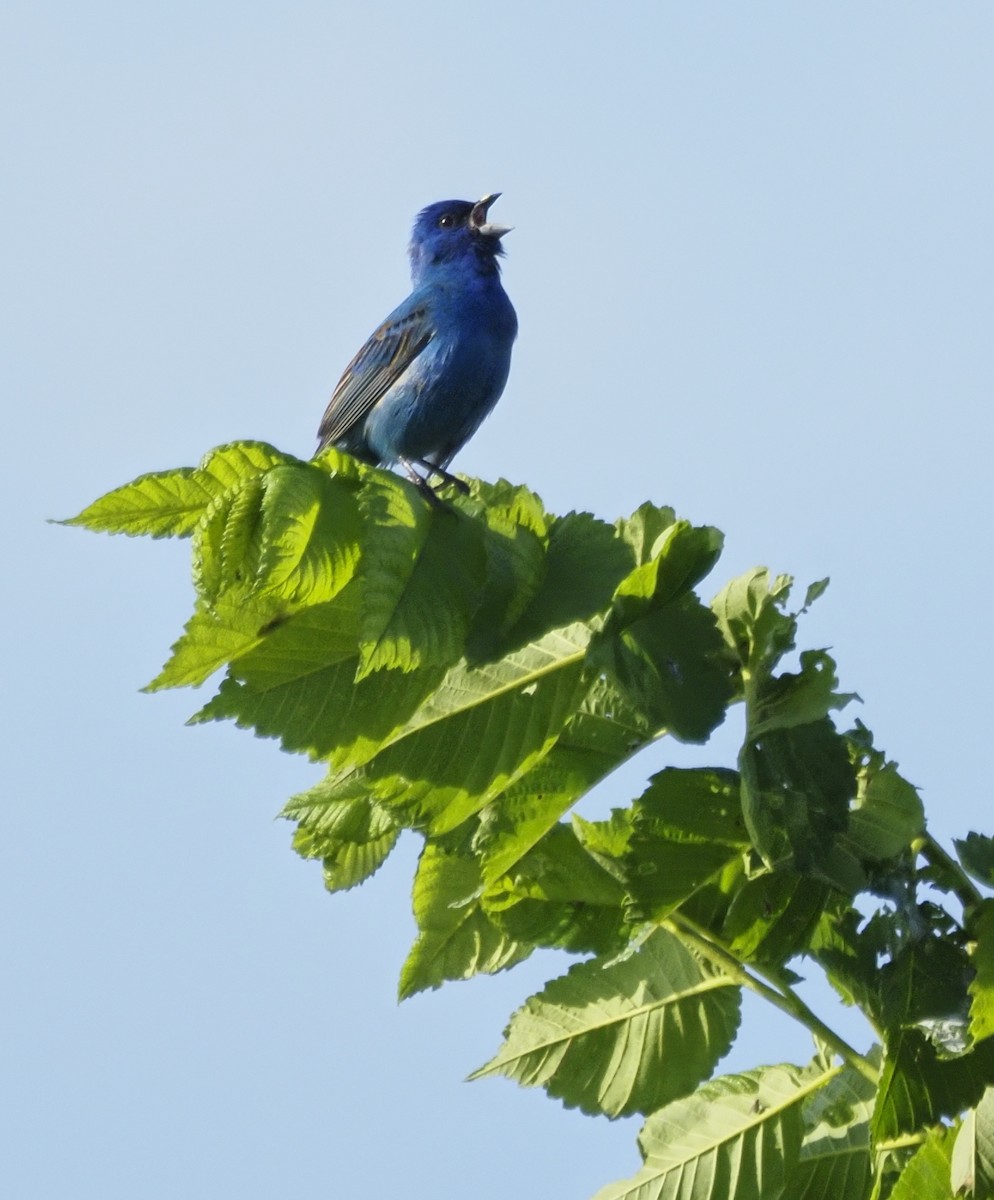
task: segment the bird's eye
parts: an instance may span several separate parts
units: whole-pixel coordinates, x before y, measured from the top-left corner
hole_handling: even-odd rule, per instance
[[[455,214],[451,213],[444,213],[439,217],[438,222],[439,227],[444,228],[449,228],[454,227],[457,223],[457,218]]]

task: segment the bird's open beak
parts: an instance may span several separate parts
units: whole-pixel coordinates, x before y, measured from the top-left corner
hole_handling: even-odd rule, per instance
[[[487,220],[488,210],[502,193],[494,193],[484,197],[474,205],[470,215],[470,224],[472,229],[481,235],[498,239],[511,231],[512,227],[492,223]]]

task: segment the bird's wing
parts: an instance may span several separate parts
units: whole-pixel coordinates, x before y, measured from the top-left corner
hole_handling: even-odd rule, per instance
[[[334,443],[348,434],[357,424],[361,424],[372,408],[429,343],[435,332],[424,297],[415,292],[388,317],[371,336],[348,365],[335,389],[321,422],[318,433],[321,448]]]

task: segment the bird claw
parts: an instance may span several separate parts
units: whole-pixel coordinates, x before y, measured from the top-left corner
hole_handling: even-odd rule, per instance
[[[460,478],[450,473],[445,469],[431,463],[426,460],[418,460],[419,465],[425,468],[429,478],[434,475],[440,478],[443,484],[454,486],[462,495],[469,495],[471,490],[470,485]]]
[[[463,480],[445,470],[423,459],[415,460],[417,464],[425,469],[427,475],[421,475],[410,460],[401,459],[400,462],[410,480],[433,506],[442,508],[447,507],[429,480],[433,475],[439,477],[441,482],[438,486],[454,486],[460,494],[468,495],[471,490],[469,485]]]
[[[444,508],[445,504],[425,477],[418,473],[409,461],[401,459],[400,462],[410,480],[418,489],[424,498],[435,508]]]

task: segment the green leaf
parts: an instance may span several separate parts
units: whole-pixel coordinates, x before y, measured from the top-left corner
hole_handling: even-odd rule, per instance
[[[805,950],[829,897],[828,885],[801,876],[789,869],[773,872],[765,872],[745,882],[732,899],[722,932],[728,948],[740,959],[778,965]]]
[[[938,1126],[929,1130],[925,1141],[912,1157],[891,1191],[889,1200],[946,1200],[951,1197],[951,1161],[956,1131],[952,1128]]]
[[[827,577],[810,584],[806,590],[805,598],[801,613],[806,612],[816,600],[822,596],[828,588],[831,579]]]
[[[505,640],[506,647],[517,647],[537,639],[551,629],[590,619],[606,608],[618,583],[632,567],[632,550],[610,526],[586,513],[571,513],[564,517],[553,518],[550,525],[544,575],[540,585],[520,618],[509,631]]]
[[[297,461],[262,442],[240,442],[218,448],[209,453],[197,468],[184,468],[146,474],[104,495],[75,517],[60,523],[81,526],[97,531],[154,537],[189,536],[213,499],[228,489],[249,478],[263,473],[273,466]]]
[[[951,1180],[953,1193],[957,1196],[964,1192],[978,1200],[990,1200],[994,1195],[994,1088],[987,1087],[977,1106],[967,1113],[956,1136],[951,1158]]]
[[[810,650],[800,653],[801,670],[797,673],[786,672],[763,681],[756,687],[749,712],[749,733],[755,739],[774,730],[782,730],[819,721],[831,711],[845,707],[850,701],[857,698],[855,694],[836,692],[837,680],[834,661],[827,652]]]
[[[979,1101],[986,1087],[994,1083],[994,1037],[977,1043],[971,1051],[957,1058],[942,1058],[936,1048],[918,1028],[906,1028],[888,1038],[873,1120],[873,1134],[876,1141],[887,1141],[936,1123],[941,1119],[955,1116]]]
[[[430,839],[425,844],[420,858],[413,891],[414,913],[419,933],[401,971],[399,990],[401,1000],[427,988],[437,988],[446,980],[465,979],[480,973],[496,973],[529,956],[533,947],[527,943],[518,943],[495,926],[481,908],[477,898],[481,883],[478,863],[473,858],[448,851]]]
[[[445,674],[403,726],[390,733],[373,755],[356,768],[344,765],[321,786],[325,800],[367,793],[390,807],[398,821],[438,835],[453,829],[502,794],[549,752],[565,725],[583,701],[588,686],[583,676],[583,659],[589,632],[584,625],[576,625],[554,632],[495,663],[470,668],[460,664]],[[379,672],[369,680],[382,675],[404,677],[398,672]],[[235,666],[242,672],[249,655]],[[420,682],[423,671],[411,676]]]
[[[787,576],[778,576],[771,584],[767,568],[755,568],[730,582],[715,598],[711,605],[727,643],[737,656],[744,668],[752,674],[768,675],[785,652],[794,648],[796,620],[782,611],[789,597],[792,580]]]
[[[969,985],[970,1005],[970,1034],[976,1042],[994,1035],[994,901],[986,900],[981,903],[971,915],[970,931],[973,942],[971,956],[971,964],[975,973]]]
[[[485,485],[476,480],[473,494],[482,501],[472,515],[485,524],[486,585],[474,615],[467,646],[467,657],[474,663],[500,656],[507,634],[531,604],[545,577],[550,522],[537,497],[524,487],[515,487],[502,480],[495,485]]]
[[[211,604],[198,598],[194,613],[186,625],[184,633],[172,647],[172,654],[160,673],[144,690],[151,692],[165,688],[200,685],[215,671],[259,645],[283,621],[285,607],[278,598],[253,595],[250,589],[243,586],[230,589]]]
[[[638,713],[629,706],[605,680],[597,679],[547,755],[501,794],[498,802],[483,813],[474,848],[481,856],[484,880],[491,885],[530,850],[575,802],[648,740],[648,727]]]
[[[332,892],[350,889],[368,878],[378,870],[396,844],[400,832],[387,812],[366,797],[326,807],[320,829],[301,824],[294,834],[293,847],[303,858],[322,858],[325,887]]]
[[[622,918],[623,890],[619,882],[588,853],[572,827],[560,824],[552,827],[532,849],[482,895],[482,906],[492,921],[511,936],[523,942],[581,952],[605,953],[622,950],[627,929]]]
[[[629,517],[616,521],[615,526],[621,538],[633,549],[637,567],[650,562],[659,552],[660,547],[677,520],[674,510],[669,507],[658,507],[649,502],[645,502]]]
[[[994,838],[971,831],[965,839],[954,839],[954,844],[961,862],[966,870],[977,880],[988,887],[994,888]]]
[[[332,599],[353,578],[359,558],[360,523],[354,492],[348,484],[309,464],[276,467],[263,478],[264,492],[261,504],[262,535],[257,573],[259,590],[297,604],[316,604]]]
[[[276,627],[262,643],[234,662],[217,695],[192,719],[194,723],[231,718],[241,727],[251,727],[261,736],[278,737],[286,750],[308,753],[313,758],[331,757],[333,764],[363,762],[404,725],[442,678],[442,671],[405,675],[399,672],[381,672],[358,684],[353,681],[358,660],[359,592],[354,582],[333,600],[303,610]]]
[[[711,527],[694,528],[688,521],[678,521],[661,531],[649,551],[650,557],[638,563],[616,588],[612,605],[614,618],[622,624],[627,624],[654,608],[664,606],[689,593],[694,586],[709,573],[720,554],[723,543],[723,534]],[[645,553],[644,541],[638,537],[635,541],[641,555]]]
[[[871,1148],[869,1126],[875,1092],[874,1085],[852,1068],[845,1068],[816,1091],[805,1101],[803,1111],[805,1133],[796,1167],[790,1176],[784,1195],[800,1200],[866,1200],[871,1170]]]
[[[197,594],[210,602],[217,601],[227,590],[253,590],[257,583],[263,536],[262,504],[265,491],[263,477],[253,476],[220,493],[210,502],[195,530],[193,544],[193,575]]]
[[[954,1018],[965,1020],[967,1005],[967,988],[971,973],[969,960],[963,949],[942,936],[925,936],[907,945],[879,970],[879,1012],[883,1026],[888,1032],[933,1019]]]
[[[807,950],[808,955],[823,967],[829,981],[846,1003],[859,1005],[872,1021],[878,1016],[879,956],[885,948],[875,939],[872,925],[861,930],[865,918],[840,897],[836,897],[834,903],[822,913]]]
[[[925,829],[924,809],[917,790],[898,773],[897,764],[889,762],[882,765],[862,763],[858,771],[856,804],[850,815],[847,839],[858,852],[861,858],[882,861],[902,853]]]
[[[639,1138],[645,1166],[631,1179],[602,1188],[593,1200],[766,1200],[789,1195],[784,1189],[796,1170],[802,1139],[802,1108],[808,1097],[826,1083],[835,1071],[818,1074],[803,1073],[792,1067],[772,1067],[721,1077],[706,1084],[693,1095],[672,1103],[648,1119]]]
[[[251,650],[305,604],[321,603],[335,596],[353,576],[358,555],[358,514],[352,494],[338,481],[308,464],[275,467],[224,492],[210,504],[195,536],[195,575],[199,594],[194,613],[167,664],[147,690],[200,684],[217,669]]]
[[[729,980],[689,953],[671,934],[659,929],[625,960],[610,962],[596,959],[574,966],[566,975],[554,980],[513,1016],[498,1054],[470,1078],[501,1074],[529,1086],[539,1085],[571,1107],[616,1116],[649,1111],[686,1093],[707,1076],[732,1043],[739,1020],[739,991]]]
[[[624,878],[631,900],[631,919],[660,919],[712,878],[723,872],[728,863],[741,857],[748,844],[741,815],[738,774],[727,769],[667,768],[655,775],[633,809],[633,832],[622,862]]]
[[[856,780],[845,743],[828,718],[813,723],[769,731],[757,739],[750,739],[742,749],[739,762],[742,778],[743,813],[753,844],[770,866],[790,858],[802,874],[824,865],[835,835],[847,828],[849,804],[856,791]]]
[[[621,628],[609,622],[592,651],[591,664],[606,671],[632,706],[643,713],[655,727],[666,730],[683,741],[703,742],[723,719],[733,692],[733,683],[713,614],[691,594],[650,611]]]
[[[608,819],[599,821],[589,821],[574,813],[571,819],[578,838],[588,852],[616,877],[621,878],[620,861],[629,848],[633,826],[633,813],[631,809],[613,809]]]
[[[396,476],[383,474],[367,483],[359,499],[365,516],[365,534],[360,575],[363,587],[361,655],[357,679],[384,667],[410,671],[425,666],[451,666],[464,652],[472,614],[479,600],[485,577],[485,555],[480,525],[455,509],[428,506],[416,488]]]

